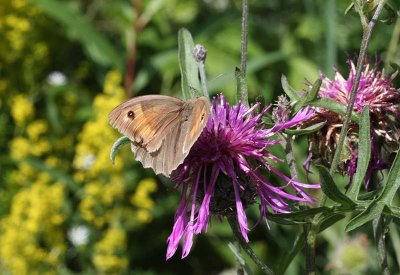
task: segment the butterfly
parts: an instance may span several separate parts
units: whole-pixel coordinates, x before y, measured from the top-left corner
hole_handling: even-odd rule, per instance
[[[109,123],[120,132],[131,140],[131,148],[137,161],[140,161],[145,168],[152,168],[156,174],[162,174],[168,177],[184,160],[206,125],[210,114],[210,102],[208,98],[204,96],[191,99],[187,101],[172,97],[163,95],[146,95],[132,98],[118,106],[109,114]]]

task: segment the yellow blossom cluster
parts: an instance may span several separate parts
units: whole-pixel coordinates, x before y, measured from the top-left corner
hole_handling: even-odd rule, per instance
[[[110,71],[105,78],[104,88],[102,93],[96,96],[93,102],[93,118],[85,124],[79,136],[79,142],[76,146],[76,151],[73,163],[75,169],[74,178],[83,188],[83,193],[79,208],[81,215],[87,223],[101,230],[106,230],[102,237],[95,245],[95,251],[92,259],[95,266],[99,271],[106,273],[121,273],[127,266],[128,260],[123,256],[126,252],[125,236],[126,232],[121,227],[115,228],[114,223],[131,223],[134,219],[139,225],[151,221],[151,210],[154,204],[150,196],[156,189],[155,179],[145,179],[139,182],[135,190],[127,189],[129,180],[124,178],[124,163],[128,163],[121,159],[123,154],[119,153],[113,166],[110,159],[110,152],[111,146],[120,135],[108,124],[108,114],[119,104],[124,101],[124,90],[121,85],[122,77],[118,71]],[[131,204],[123,203],[130,200]]]
[[[93,105],[93,110],[94,114],[93,119],[87,122],[84,126],[79,138],[79,142],[76,147],[76,153],[73,164],[76,169],[74,177],[77,182],[84,185],[84,194],[80,206],[80,210],[84,219],[88,222],[98,227],[101,227],[107,224],[108,211],[111,210],[114,202],[121,200],[124,194],[124,187],[121,176],[123,168],[123,163],[120,159],[113,167],[109,155],[110,146],[118,136],[116,132],[108,125],[108,113],[117,105],[124,100],[124,89],[120,86],[121,78],[120,72],[115,71],[111,71],[106,77],[104,88],[104,92],[96,96]]]
[[[130,199],[131,203],[138,208],[136,215],[137,220],[143,223],[147,223],[151,221],[152,216],[151,215],[151,210],[154,206],[154,202],[149,195],[157,190],[157,184],[153,178],[146,178],[141,180],[138,185],[135,192]]]
[[[32,184],[29,188],[24,188],[14,196],[11,208],[10,213],[0,221],[0,257],[2,264],[3,272],[13,274],[53,274],[65,252],[65,242],[61,225],[64,223],[65,211],[63,208],[64,194],[64,188],[62,184],[58,182],[51,182],[50,178],[38,177],[38,180]]]
[[[116,225],[107,230],[104,237],[95,245],[94,253],[93,258],[93,263],[97,270],[105,274],[121,274],[127,268],[128,264],[128,260],[126,254],[126,232]]]
[[[32,103],[30,99],[24,95],[20,94],[18,94],[13,97],[11,104],[12,104],[12,109],[11,114],[17,126],[23,126],[27,121],[29,119],[34,115],[34,108]]]
[[[38,10],[26,0],[17,0],[9,1],[1,0],[0,3],[1,8],[0,11],[0,30],[3,35],[1,41],[2,46],[0,46],[0,56],[6,60],[11,61],[21,56],[26,47],[31,47],[30,42],[29,35],[31,32],[33,27],[30,19],[38,15]]]

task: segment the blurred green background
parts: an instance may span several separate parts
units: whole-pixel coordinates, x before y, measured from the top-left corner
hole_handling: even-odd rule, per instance
[[[177,33],[182,26],[190,30],[196,43],[204,44],[208,51],[206,66],[211,94],[222,92],[234,103],[236,87],[234,68],[240,64],[241,2],[228,0],[116,0],[112,1],[92,0],[83,1],[71,0],[0,0],[0,274],[234,274],[236,261],[226,242],[233,240],[227,221],[213,220],[208,234],[199,236],[187,259],[180,260],[180,250],[170,261],[165,261],[166,240],[172,229],[174,214],[181,196],[170,184],[162,183],[151,170],[144,170],[126,147],[118,155],[114,166],[109,159],[110,147],[120,135],[108,125],[108,114],[116,105],[133,96],[154,93],[181,96],[177,49]],[[306,88],[306,79],[314,81],[321,72],[332,77],[334,65],[347,75],[346,59],[356,57],[361,39],[361,28],[356,13],[343,14],[350,1],[340,0],[281,0],[254,1],[250,1],[248,74],[249,97],[271,104],[281,92],[280,77],[284,73],[293,87],[300,90]],[[321,234],[317,244],[319,272],[326,274],[378,274],[375,252],[371,248],[370,229],[366,227],[350,235],[343,234],[343,223],[339,223]],[[273,267],[290,249],[301,226],[283,226],[270,222],[270,231],[264,223],[255,228],[249,235],[253,249],[267,263]],[[387,69],[389,62],[400,63],[399,38],[400,20],[390,26],[378,24],[374,32],[369,51],[373,62],[377,57]],[[287,274],[301,274],[304,267],[302,253],[292,262]],[[296,150],[301,161],[305,159],[307,140],[300,139]],[[258,211],[256,206],[248,211],[252,224],[256,224]],[[389,264],[396,264],[396,253],[390,253]],[[252,262],[247,261],[254,272],[259,272]]]

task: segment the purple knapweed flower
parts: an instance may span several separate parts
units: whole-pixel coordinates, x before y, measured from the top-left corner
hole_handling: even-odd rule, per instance
[[[397,150],[399,138],[400,114],[399,106],[400,100],[400,91],[392,87],[392,82],[396,74],[389,78],[384,75],[383,72],[378,70],[377,65],[373,67],[368,62],[364,65],[354,105],[354,112],[361,113],[364,107],[368,105],[370,113],[371,133],[371,158],[367,172],[365,185],[367,189],[373,172],[388,168],[392,160],[393,152]],[[334,154],[344,120],[342,116],[326,109],[316,108],[314,117],[304,124],[310,125],[319,122],[326,121],[325,126],[310,138],[314,156],[323,161],[330,163]],[[354,81],[356,73],[356,69],[353,61],[348,61],[350,68],[349,76],[346,80],[339,71],[335,70],[334,80],[329,79],[323,75],[321,77],[323,81],[318,96],[320,98],[327,98],[335,101],[347,106],[350,98],[350,94]],[[339,167],[341,173],[349,175],[351,179],[355,173],[358,155],[358,124],[351,122],[346,140],[344,149]]]
[[[319,188],[319,185],[312,185],[301,183],[286,176],[271,165],[270,162],[281,161],[267,150],[281,141],[270,138],[282,130],[296,125],[311,117],[312,113],[308,108],[298,112],[292,119],[283,119],[275,124],[272,128],[267,129],[262,119],[269,107],[264,108],[259,113],[255,113],[259,103],[247,108],[242,102],[230,107],[224,96],[220,95],[213,100],[211,114],[206,126],[185,160],[173,173],[172,179],[177,185],[182,187],[182,198],[175,216],[175,220],[172,232],[168,239],[167,260],[174,255],[181,240],[183,240],[183,247],[182,258],[187,256],[192,246],[194,234],[198,234],[203,231],[207,232],[210,215],[214,214],[219,216],[236,215],[243,238],[248,241],[247,231],[249,230],[245,210],[258,197],[260,201],[260,217],[266,216],[268,206],[275,212],[281,213],[290,212],[288,201],[307,202],[313,202],[312,198],[305,193],[304,188]],[[265,172],[274,174],[287,183],[283,186],[274,186],[265,176]],[[287,192],[289,185],[296,191],[296,195]]]

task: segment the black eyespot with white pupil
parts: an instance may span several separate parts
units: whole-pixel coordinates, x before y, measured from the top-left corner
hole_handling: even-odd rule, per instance
[[[133,111],[129,111],[127,114],[127,117],[131,119],[134,119],[135,116]]]

